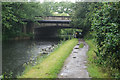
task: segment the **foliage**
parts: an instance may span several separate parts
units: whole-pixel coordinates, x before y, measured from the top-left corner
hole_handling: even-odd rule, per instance
[[[89,51],[87,52],[88,60],[88,65],[87,63],[88,68],[87,69],[89,73],[90,77],[95,78],[95,79],[98,78],[108,78],[109,74],[107,71],[108,70],[105,70],[103,71],[101,66],[97,66],[97,64],[93,62],[95,62],[97,58],[97,57],[95,52],[93,51],[97,50],[97,46],[96,48],[94,41],[91,39],[87,40],[89,39],[85,39],[85,40],[89,46]],[[90,37],[90,36],[89,35],[89,37]]]
[[[97,58],[98,59],[94,61],[97,63],[103,65],[112,69],[120,70],[120,38],[120,2],[110,2],[92,3],[86,3],[78,2],[77,1],[76,6],[74,9],[75,11],[72,18],[73,24],[76,28],[77,26],[80,27],[83,31],[83,33],[90,32],[92,36],[93,39],[93,36],[96,42],[97,47],[97,51],[95,51]],[[119,77],[119,74],[112,74],[113,77]],[[88,37],[90,37],[89,35]]]
[[[44,11],[41,12],[45,15],[43,16],[52,16],[51,6],[49,2],[45,2],[41,4],[43,10],[44,8]]]
[[[49,6],[50,4],[51,12],[58,12],[59,14],[63,13],[70,14],[72,12],[72,8],[74,3],[68,2],[48,2]]]
[[[59,34],[62,35],[71,35],[75,34],[76,31],[81,32],[83,31],[80,29],[61,29]]]
[[[50,11],[45,11],[46,9],[42,7],[43,6],[39,3],[31,3],[23,2],[25,3],[15,2],[5,2],[3,3],[2,4],[2,27],[3,35],[3,39],[6,38],[14,37],[19,36],[22,32],[23,24],[24,24],[26,23],[21,20],[24,19],[28,19],[33,21],[36,15],[37,16],[45,16],[50,14],[45,14],[43,14],[48,12],[49,13],[49,12]]]
[[[89,18],[90,18],[89,14],[90,16],[89,11],[90,13],[89,7],[91,4],[92,3],[84,2],[76,2],[74,9],[73,7],[74,11],[72,15],[72,26],[76,27],[80,27],[78,28],[82,29],[83,32],[81,33],[84,35],[89,31],[90,27],[90,23]]]
[[[65,13],[61,13],[53,12],[53,15],[56,16],[69,16],[69,14]]]
[[[120,18],[119,20],[120,14],[119,16],[120,12],[120,8],[119,10],[120,4],[120,3],[103,3],[99,5],[97,9],[96,7],[96,10],[93,15],[92,26],[93,31],[95,32],[95,36],[98,47],[97,57],[98,56],[99,56],[101,61],[100,63],[103,64],[109,64],[113,67],[119,69],[120,69],[120,63],[119,65],[120,61],[119,59],[120,57],[120,53],[119,55],[120,51],[120,26],[119,28],[120,24]]]
[[[43,4],[42,2],[42,7],[45,8],[44,14],[48,15],[49,13],[49,16],[53,16],[51,15],[56,16],[67,16],[72,13],[72,8],[74,4],[75,3],[67,2],[44,2]],[[50,15],[50,13],[51,13],[51,14]]]
[[[101,64],[108,67],[111,66],[110,68],[118,70],[120,70],[120,53],[120,26],[120,3],[116,3],[110,2],[112,3],[76,3],[75,11],[73,15],[74,15],[72,19],[75,27],[78,26],[83,30],[83,32],[89,31],[90,27],[92,31],[92,39],[94,35],[95,37],[95,38],[97,45],[97,51],[94,52],[96,52],[97,60],[94,60],[99,64]],[[112,74],[113,77],[119,77],[119,74]],[[85,28],[89,30],[87,30],[83,29]],[[86,4],[90,4],[89,6]],[[90,37],[89,35],[88,37]]]

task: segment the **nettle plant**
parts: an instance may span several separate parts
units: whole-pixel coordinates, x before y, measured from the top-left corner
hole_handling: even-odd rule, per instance
[[[106,66],[109,65],[113,67],[113,68],[120,69],[120,63],[119,65],[120,61],[120,3],[115,2],[117,3],[110,2],[112,3],[98,3],[100,4],[95,6],[98,6],[93,9],[95,9],[92,16],[92,24],[91,28],[94,32],[95,33],[95,37],[97,45],[98,52],[97,50],[96,54],[97,55],[99,59],[98,58],[98,63],[103,64]]]

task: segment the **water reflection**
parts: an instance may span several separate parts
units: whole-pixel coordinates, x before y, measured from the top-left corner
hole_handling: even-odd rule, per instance
[[[8,72],[12,71],[14,76],[16,74],[19,72],[22,72],[24,69],[22,65],[27,62],[31,59],[33,59],[39,55],[40,53],[38,52],[42,51],[40,50],[48,46],[50,46],[54,44],[57,44],[58,42],[58,40],[53,40],[47,41],[49,40],[45,41],[46,40],[42,41],[28,40],[21,40],[17,41],[7,41],[3,42],[2,51],[2,67],[3,65],[2,70],[3,74],[5,72],[9,73]]]

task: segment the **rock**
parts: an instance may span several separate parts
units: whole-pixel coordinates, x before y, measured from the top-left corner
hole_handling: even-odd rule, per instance
[[[50,48],[52,46],[47,46],[47,48]]]
[[[43,52],[43,54],[50,54],[47,52]]]
[[[76,44],[79,45],[80,45],[80,43]]]
[[[72,52],[75,53],[79,53],[76,51]]]
[[[41,50],[44,51],[44,49]]]
[[[45,54],[49,54],[47,53],[42,53]]]
[[[0,79],[4,78],[3,77],[3,75],[0,75]]]
[[[23,66],[26,66],[26,63],[24,63]]]
[[[30,64],[32,64],[32,61],[30,61]]]
[[[48,47],[47,49],[46,47],[45,51],[49,51]]]
[[[74,49],[79,49],[79,46],[75,46]]]
[[[28,65],[29,63],[30,62],[25,63]]]
[[[52,47],[49,47],[49,51],[51,48]]]
[[[56,45],[52,44],[52,47]]]
[[[73,48],[76,49],[80,49],[77,47]]]
[[[72,57],[75,58],[77,57]]]

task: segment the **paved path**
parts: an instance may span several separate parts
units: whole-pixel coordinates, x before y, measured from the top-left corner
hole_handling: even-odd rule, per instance
[[[86,53],[88,50],[88,45],[82,40],[79,41],[79,42],[74,48],[72,52],[68,58],[67,58],[61,71],[58,75],[58,78],[89,78],[89,75],[86,68],[87,68],[86,64],[87,62],[87,58]],[[79,49],[79,44],[82,43],[84,44],[84,47]]]

